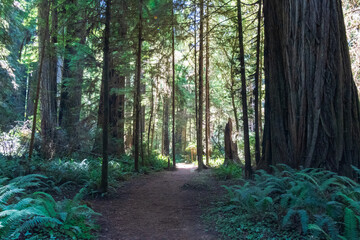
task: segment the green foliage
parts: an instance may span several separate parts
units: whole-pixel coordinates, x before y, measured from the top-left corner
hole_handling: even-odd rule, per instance
[[[71,239],[75,238],[80,239],[92,239],[91,231],[96,228],[91,217],[98,214],[85,205],[80,205],[81,193],[71,200],[67,199],[59,202],[55,201],[51,195],[44,192],[35,192],[29,193],[31,189],[40,187],[46,177],[41,175],[32,174],[16,178],[10,181],[5,178],[0,179],[1,186],[0,189],[0,235],[1,239],[16,239],[21,238],[44,239],[48,239],[52,237]]]
[[[219,180],[220,180],[238,179],[242,177],[242,169],[239,165],[233,164],[229,164],[227,165],[221,165],[217,168],[214,169],[215,175]]]
[[[216,216],[217,222],[217,229],[227,237],[235,239],[243,239],[244,235],[253,234],[258,227],[262,228],[258,235],[265,234],[268,238],[285,239],[291,235],[291,239],[312,239],[358,239],[360,228],[360,185],[350,179],[322,169],[311,169],[295,170],[285,165],[280,165],[274,169],[273,176],[261,170],[255,174],[255,180],[246,182],[241,180],[241,184],[227,187],[228,195],[228,201],[216,208],[212,214]],[[273,228],[273,232],[268,232],[268,228]]]

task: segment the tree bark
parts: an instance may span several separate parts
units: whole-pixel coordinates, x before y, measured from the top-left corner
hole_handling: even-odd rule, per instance
[[[110,58],[109,53],[110,25],[110,16],[111,0],[106,0],[105,24],[104,43],[104,56],[103,75],[104,73],[103,82],[103,92],[104,100],[103,105],[104,103],[103,128],[102,143],[103,151],[102,170],[100,190],[102,192],[107,192],[108,186],[108,134],[109,112],[109,83],[110,77],[109,64]]]
[[[84,68],[81,59],[79,58],[81,53],[79,52],[78,47],[73,44],[77,42],[80,44],[84,44],[86,35],[85,28],[85,24],[81,24],[77,23],[77,19],[70,17],[66,27],[67,31],[64,62],[63,77],[61,87],[61,94],[59,114],[59,125],[65,132],[65,139],[60,139],[63,141],[62,145],[67,145],[71,152],[80,149],[80,144],[78,136],[79,134],[79,124],[81,107],[83,72]],[[72,9],[78,6],[78,0],[72,0],[70,4],[72,7],[66,14],[70,16],[75,13]]]
[[[254,92],[254,104],[255,112],[254,110],[255,116],[255,156],[256,164],[258,164],[260,160],[260,146],[259,125],[259,89],[260,57],[260,49],[261,41],[260,43],[261,29],[261,16],[262,0],[259,0],[258,21],[257,31],[257,35],[256,56],[256,70],[254,79],[255,83]]]
[[[206,61],[205,65],[206,70],[205,77],[206,84],[205,88],[206,96],[206,105],[205,110],[206,108],[206,114],[205,118],[206,122],[205,126],[206,148],[206,165],[209,166],[210,150],[210,99],[210,85],[209,81],[210,81],[209,77],[209,73],[210,69],[209,70],[210,65],[209,56],[210,58],[209,47],[209,33],[210,35],[209,26],[209,17],[210,19],[209,10],[209,4],[210,0],[207,1],[206,30]]]
[[[195,94],[195,123],[196,135],[198,131],[198,78],[197,73],[198,75],[197,68],[197,22],[196,24],[197,16],[197,2],[198,1],[194,0],[194,70],[194,76]]]
[[[150,141],[150,137],[152,126],[152,121],[154,113],[154,83],[152,83],[151,90],[151,102],[150,115],[148,129],[147,143],[148,147],[147,155],[150,156],[150,145],[151,145]]]
[[[199,96],[198,105],[198,119],[197,140],[197,149],[198,167],[199,171],[205,167],[203,161],[202,156],[203,158],[203,145],[202,138],[203,134],[202,133],[203,125],[202,127],[203,121],[203,72],[204,68],[203,63],[203,52],[204,48],[203,44],[204,40],[204,0],[200,0],[200,34],[199,38],[200,38],[199,60],[199,90],[198,98]]]
[[[225,155],[224,165],[229,165],[227,164],[234,163],[240,165],[241,165],[241,162],[239,157],[238,154],[237,144],[232,139],[232,130],[233,130],[232,126],[232,122],[230,118],[229,117],[228,122],[225,127],[224,135]]]
[[[268,170],[270,165],[284,163],[297,168],[301,166],[305,167],[324,168],[351,177],[355,175],[350,165],[360,166],[360,119],[358,94],[352,77],[349,53],[346,37],[343,15],[340,0],[294,1],[296,0],[264,0],[265,31],[265,69],[266,89],[265,124],[263,144],[263,156],[259,166]]]
[[[43,21],[47,22],[40,22],[39,27],[39,39],[44,39],[39,43],[40,55],[44,56],[42,65],[41,76],[41,90],[40,94],[41,112],[41,135],[42,139],[41,150],[42,155],[46,158],[52,158],[55,153],[55,138],[57,122],[56,120],[57,116],[56,107],[56,78],[52,72],[52,55],[51,50],[54,49],[50,40],[49,24],[50,6],[50,1],[44,0],[39,4],[39,18]],[[45,46],[40,45],[45,43]]]
[[[166,94],[164,97],[164,109],[163,128],[163,153],[165,156],[169,156],[170,151],[169,148],[170,144],[169,135],[169,105],[170,100],[168,96]]]
[[[139,12],[138,35],[138,47],[137,51],[136,70],[135,88],[134,101],[135,120],[134,129],[134,157],[135,171],[139,172],[139,160],[140,148],[139,144],[140,138],[140,133],[141,135],[140,129],[141,113],[140,115],[141,109],[141,66],[142,44],[142,18],[143,0],[139,0]]]
[[[39,31],[39,54],[40,58],[39,61],[40,62],[39,66],[37,83],[34,107],[34,114],[33,119],[31,136],[30,140],[28,160],[31,161],[34,145],[36,127],[37,115],[38,104],[39,102],[42,85],[43,73],[43,68],[46,48],[47,42],[48,44],[49,20],[50,8],[48,0],[43,0],[39,6],[39,27],[38,25]]]
[[[172,9],[172,26],[171,31],[172,29],[172,154],[173,160],[172,158],[173,164],[173,168],[176,168],[176,154],[175,131],[175,84],[175,23],[174,8],[174,4],[173,2]]]
[[[250,149],[249,136],[249,126],[248,122],[247,101],[246,83],[245,66],[245,62],[244,47],[243,36],[242,19],[241,4],[240,0],[237,0],[238,23],[239,35],[240,57],[240,62],[241,84],[241,92],[243,116],[244,143],[245,163],[245,178],[251,178],[252,174],[251,161]]]

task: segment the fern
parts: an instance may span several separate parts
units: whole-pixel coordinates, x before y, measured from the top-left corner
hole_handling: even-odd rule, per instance
[[[301,233],[307,235],[309,230],[316,235],[330,239],[335,239],[342,238],[342,235],[349,239],[355,239],[359,237],[360,225],[360,185],[352,180],[329,171],[313,168],[298,170],[293,169],[285,165],[281,165],[273,168],[273,175],[261,170],[256,172],[253,181],[249,181],[242,185],[226,187],[230,201],[228,205],[223,207],[230,213],[235,212],[244,216],[248,216],[248,221],[256,223],[267,216],[271,216],[272,221],[277,221],[276,225],[281,225],[287,228],[299,225],[293,223],[300,223],[301,227]]]
[[[358,222],[355,214],[354,211],[349,208],[345,208],[344,218],[345,230],[345,235],[346,239],[353,240],[357,240],[359,236],[359,233],[357,225]]]
[[[93,210],[85,205],[81,205],[80,201],[86,190],[84,189],[72,200],[65,200],[57,203],[52,196],[44,192],[37,192],[26,194],[31,188],[43,185],[42,179],[47,179],[43,176],[34,174],[21,177],[8,181],[8,179],[0,179],[3,186],[0,186],[0,239],[12,239],[16,238],[25,232],[34,231],[34,229],[39,229],[50,228],[54,231],[71,238],[82,232],[82,228],[73,224],[78,223],[86,229],[91,229],[92,224],[91,220],[92,216],[97,215]]]
[[[283,225],[284,227],[288,226],[293,223],[297,223],[293,221],[292,222],[292,218],[297,218],[295,217],[299,216],[302,230],[303,233],[306,233],[308,229],[308,215],[306,211],[304,210],[299,210],[289,209],[289,210],[283,219]]]

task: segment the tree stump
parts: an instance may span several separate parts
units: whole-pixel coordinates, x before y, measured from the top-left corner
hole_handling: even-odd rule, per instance
[[[234,163],[239,165],[243,165],[242,164],[238,155],[237,143],[232,140],[232,122],[230,118],[229,118],[228,122],[225,127],[224,135],[225,147],[225,158],[224,165],[229,165],[227,164]]]

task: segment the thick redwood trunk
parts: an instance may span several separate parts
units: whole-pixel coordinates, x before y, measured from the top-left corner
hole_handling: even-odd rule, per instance
[[[353,176],[351,165],[359,167],[360,159],[360,138],[359,101],[357,91],[352,78],[349,54],[340,0],[297,1],[293,0],[264,0],[265,31],[265,62],[266,98],[265,127],[263,145],[263,157],[259,166],[264,168],[280,163],[284,163],[294,167],[323,167],[347,176]]]
[[[55,70],[52,66],[52,55],[51,50],[54,50],[53,45],[50,41],[50,34],[48,25],[50,25],[44,21],[49,21],[48,17],[50,9],[50,2],[45,0],[40,2],[39,9],[39,17],[41,21],[39,23],[39,39],[43,39],[43,41],[40,41],[39,47],[40,51],[40,56],[44,56],[43,61],[41,75],[41,89],[40,93],[41,111],[41,133],[42,141],[41,152],[45,158],[49,158],[53,157],[55,149],[55,135],[57,119],[56,110],[56,78],[51,70]]]

